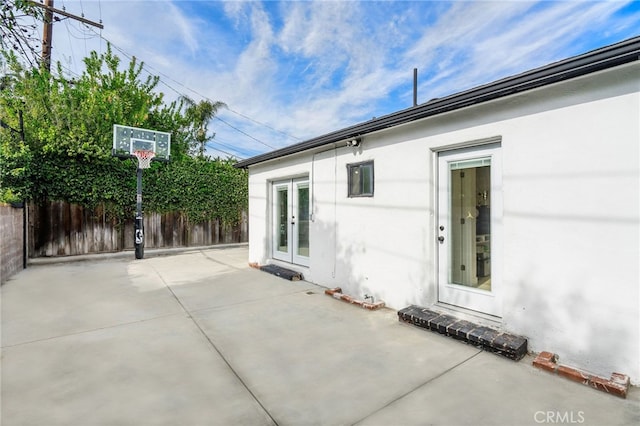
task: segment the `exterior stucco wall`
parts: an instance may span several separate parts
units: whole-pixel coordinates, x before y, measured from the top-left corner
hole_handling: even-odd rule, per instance
[[[605,375],[615,371],[631,375],[633,384],[640,381],[640,294],[639,289],[640,225],[640,147],[640,66],[633,64],[435,117],[364,136],[361,148],[327,146],[323,152],[305,153],[250,167],[250,262],[270,263],[270,180],[306,175],[310,178],[312,194],[311,254],[309,267],[292,267],[301,271],[307,280],[329,287],[341,286],[346,293],[362,299],[366,292],[397,310],[411,304],[427,306],[437,302],[436,151],[490,138],[500,138],[502,155],[504,258],[491,266],[501,268],[503,279],[503,314],[499,325],[507,331],[527,336],[531,350],[558,352],[563,363]],[[375,195],[371,198],[347,198],[347,164],[373,159],[375,166]]]

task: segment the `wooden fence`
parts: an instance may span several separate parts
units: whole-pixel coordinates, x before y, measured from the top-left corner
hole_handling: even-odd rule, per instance
[[[102,207],[92,210],[64,202],[48,202],[41,205],[29,204],[29,257],[61,256],[120,251],[134,248],[134,228],[133,217],[123,225],[118,225],[114,219],[110,219]],[[187,222],[182,215],[175,213],[144,213],[145,248],[163,248],[205,246],[218,244],[246,242],[248,238],[248,230],[247,215],[243,211],[240,223],[235,226],[225,226],[217,220],[195,224]]]
[[[4,283],[7,279],[17,272],[22,270],[24,265],[23,228],[24,212],[22,208],[15,208],[7,204],[0,203],[0,283]]]

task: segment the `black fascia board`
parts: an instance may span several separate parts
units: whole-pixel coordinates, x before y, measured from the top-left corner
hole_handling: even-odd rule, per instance
[[[627,40],[519,74],[448,96],[434,99],[426,103],[364,122],[302,142],[246,159],[234,164],[238,169],[323,146],[414,121],[478,104],[589,74],[635,61],[640,60],[640,36]]]

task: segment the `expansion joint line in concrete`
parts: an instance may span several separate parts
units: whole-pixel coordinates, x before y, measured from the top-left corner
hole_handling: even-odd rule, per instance
[[[232,373],[272,421],[275,426],[279,426],[277,422],[259,399],[253,392],[227,359],[191,314],[184,305],[158,271],[152,266],[159,278],[188,317],[193,323],[212,348],[224,362]]]
[[[399,401],[416,391],[426,386],[435,381],[441,377],[463,365],[482,353],[482,350],[479,350],[478,352],[465,359],[449,368],[441,373],[433,377],[411,389],[388,402],[381,407],[377,409],[361,419],[353,423],[352,426],[358,425],[372,416],[380,412],[386,408]]]
[[[95,328],[87,329],[69,333],[46,337],[42,338],[8,345],[4,346],[0,346],[1,349],[7,349],[15,347],[53,340],[90,333],[115,328],[157,320],[158,319],[178,315],[178,313],[170,313],[152,317],[128,322],[118,323]]]
[[[188,315],[195,314],[206,311],[211,311],[215,310],[217,311],[231,309],[237,306],[259,303],[268,300],[280,298],[304,293],[309,295],[309,289],[295,289],[290,292],[284,293],[277,293],[262,297],[240,301],[233,303],[226,303],[222,306],[212,307],[205,307],[191,310]]]
[[[228,263],[223,262],[213,258],[206,254],[207,253],[203,250],[198,251],[208,260],[215,263],[232,268],[233,269],[240,270],[243,269]]]

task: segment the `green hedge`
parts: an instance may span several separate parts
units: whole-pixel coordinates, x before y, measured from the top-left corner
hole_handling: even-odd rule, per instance
[[[124,160],[116,158],[90,159],[83,157],[74,158],[54,153],[49,153],[33,156],[27,152],[19,156],[8,156],[0,152],[0,166],[2,170],[2,180],[7,199],[15,193],[23,194],[37,202],[41,200],[64,201],[92,208],[102,205],[109,214],[120,221],[133,217],[135,212],[137,164],[133,159]],[[167,163],[153,162],[151,168],[143,171],[143,210],[157,212],[179,212],[193,224],[213,219],[220,219],[223,223],[233,225],[240,221],[242,211],[247,209],[248,187],[246,171],[234,168],[231,160],[184,157],[179,161]]]
[[[112,126],[116,123],[171,132],[172,163],[153,163],[151,168],[143,172],[143,208],[147,211],[181,213],[192,223],[214,219],[233,225],[240,220],[242,211],[247,209],[247,172],[233,168],[233,161],[190,156],[190,146],[211,139],[214,135],[207,135],[207,124],[220,102],[201,101],[199,105],[212,106],[211,115],[199,116],[181,101],[166,103],[163,94],[157,91],[158,77],[142,77],[143,65],[133,58],[127,67],[123,65],[108,45],[107,51],[101,54],[93,52],[85,60],[86,71],[72,81],[67,80],[59,63],[57,76],[37,68],[25,68],[12,52],[0,51],[0,64],[12,72],[0,78],[0,201],[35,200],[64,201],[90,208],[104,206],[109,214],[121,221],[134,216],[136,195],[136,164],[134,160],[121,160],[111,156]],[[202,133],[200,140],[195,139],[195,129]]]

